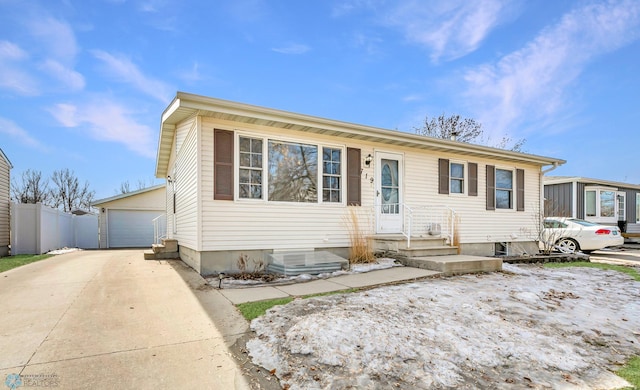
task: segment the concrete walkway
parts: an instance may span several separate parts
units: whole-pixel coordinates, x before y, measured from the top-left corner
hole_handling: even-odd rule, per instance
[[[316,280],[308,282],[277,286],[226,289],[218,290],[234,304],[295,296],[300,296],[344,290],[352,288],[358,288],[403,282],[409,282],[440,274],[440,272],[423,269],[407,267],[395,267],[387,269],[373,271],[364,273],[344,275],[325,279]]]
[[[248,329],[246,323],[224,297],[205,283],[199,275],[179,261],[144,261],[140,250],[113,250],[73,252],[11,270],[0,274],[0,389],[9,374],[21,374],[24,389],[29,383],[61,389],[112,389],[117,388],[166,389],[246,389],[249,385],[226,348]]]

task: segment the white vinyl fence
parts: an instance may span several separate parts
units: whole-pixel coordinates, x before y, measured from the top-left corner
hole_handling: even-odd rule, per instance
[[[11,203],[11,254],[40,254],[65,247],[91,249],[98,248],[98,216],[90,214],[82,215],[74,215],[39,204],[23,204]]]

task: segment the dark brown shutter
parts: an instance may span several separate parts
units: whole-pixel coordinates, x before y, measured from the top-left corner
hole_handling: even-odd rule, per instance
[[[347,148],[347,204],[359,206],[361,205],[361,153],[360,149],[352,148]]]
[[[449,159],[439,159],[439,185],[438,190],[439,194],[449,194]]]
[[[525,199],[524,176],[524,169],[516,169],[516,179],[517,197],[516,201],[517,207],[517,211],[525,211]]]
[[[487,190],[486,191],[486,210],[495,210],[495,166],[487,165],[486,168],[486,182],[487,180],[486,186]]]
[[[233,170],[234,150],[234,133],[230,131],[214,129],[214,199],[219,200],[233,200],[233,189],[234,185],[233,180],[234,174]]]
[[[468,163],[469,178],[468,189],[468,195],[471,196],[477,196],[478,194],[478,167],[477,163]]]

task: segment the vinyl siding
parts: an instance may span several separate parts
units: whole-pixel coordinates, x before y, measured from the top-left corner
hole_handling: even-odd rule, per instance
[[[563,183],[559,184],[544,185],[545,211],[545,216],[556,216],[569,217],[573,215],[572,204],[573,206],[573,183]]]
[[[172,185],[174,186],[176,195],[176,218],[175,225],[176,229],[173,237],[177,239],[179,243],[193,249],[198,249],[197,241],[198,223],[198,206],[197,202],[198,196],[198,177],[197,173],[198,155],[197,151],[198,141],[198,136],[197,122],[195,117],[177,125],[176,138],[176,146],[179,139],[183,140],[180,147],[176,149],[175,170],[175,181]],[[172,202],[168,205],[172,208]]]
[[[232,201],[217,201],[213,199],[213,128],[247,132],[259,136],[264,135],[274,139],[306,141],[326,145],[336,145],[361,149],[362,158],[377,151],[403,154],[404,158],[404,174],[402,182],[404,190],[404,202],[410,206],[433,205],[446,205],[454,209],[461,219],[461,243],[481,243],[503,241],[530,241],[535,233],[535,217],[539,210],[540,192],[540,170],[539,166],[522,164],[515,166],[488,159],[468,158],[458,155],[428,152],[389,145],[383,145],[321,135],[314,135],[246,124],[239,131],[237,123],[204,118],[202,122],[201,186],[202,250],[294,249],[350,246],[345,220],[348,208],[343,204],[303,204],[240,200]],[[515,175],[516,168],[525,170],[525,212],[517,212],[515,198],[512,210],[486,211],[486,196],[448,195],[438,194],[438,158],[478,163],[478,195],[486,192],[486,164],[494,165],[500,169],[512,169]],[[375,232],[375,216],[374,209],[376,186],[371,180],[376,168],[373,163],[371,167],[364,167],[361,177],[362,205],[358,210],[362,217],[361,224],[369,226],[368,233]],[[516,189],[514,182],[514,197]]]
[[[585,183],[577,183],[576,215],[575,217],[579,219],[585,219],[585,187],[586,187]]]
[[[10,166],[2,156],[0,156],[0,253],[4,252],[10,243],[10,187]]]

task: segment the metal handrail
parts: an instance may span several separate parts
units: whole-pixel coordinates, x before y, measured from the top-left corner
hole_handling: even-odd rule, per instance
[[[448,239],[450,245],[453,245],[453,238],[456,226],[455,225],[456,213],[454,209],[445,205],[411,206],[405,203],[395,203],[397,204],[375,205],[376,209],[383,206],[390,207],[398,207],[402,213],[404,217],[401,233],[407,240],[407,248],[411,247],[411,239],[414,234],[433,234],[437,232],[438,235],[445,235]]]
[[[167,232],[166,225],[166,215],[162,214],[152,220],[154,227],[154,241],[156,244],[160,244],[162,239],[166,237]]]

